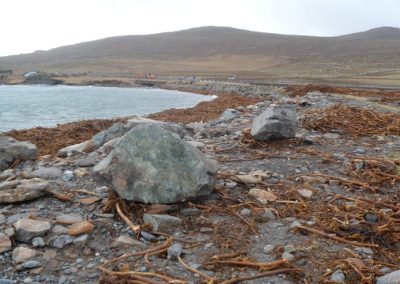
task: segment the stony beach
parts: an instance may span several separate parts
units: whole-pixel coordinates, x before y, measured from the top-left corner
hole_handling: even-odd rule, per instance
[[[143,118],[133,117],[110,120],[76,122],[49,129],[41,128],[4,133],[0,138],[0,283],[289,283],[396,283],[400,277],[399,225],[400,149],[400,109],[398,93],[312,86],[300,86],[288,88],[234,83],[203,82],[191,84],[175,83],[164,87],[219,96],[214,101],[201,103],[192,109],[166,111]]]

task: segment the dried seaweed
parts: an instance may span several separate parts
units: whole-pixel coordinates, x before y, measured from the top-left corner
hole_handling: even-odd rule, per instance
[[[306,112],[305,117],[302,122],[303,126],[308,129],[317,130],[323,132],[342,131],[351,135],[354,137],[360,136],[377,135],[400,135],[400,115],[393,113],[380,113],[363,108],[352,107],[341,104],[338,104],[322,109],[314,109]]]

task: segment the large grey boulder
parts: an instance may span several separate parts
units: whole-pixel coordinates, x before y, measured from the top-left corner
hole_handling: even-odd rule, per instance
[[[257,117],[255,119],[252,125],[251,134],[256,140],[261,141],[268,141],[273,140],[290,138],[294,138],[296,133],[297,127],[297,122],[296,105],[285,105],[279,106],[275,105],[269,107]]]
[[[18,141],[8,136],[0,135],[0,171],[7,169],[13,162],[17,160],[22,161],[36,159],[38,154],[37,147],[33,144],[29,142],[24,142]]]
[[[69,155],[79,153],[85,153],[93,151],[98,149],[102,152],[108,154],[112,149],[117,141],[130,130],[137,126],[145,124],[155,124],[160,126],[165,129],[175,133],[183,138],[185,134],[184,128],[177,124],[158,121],[142,117],[135,117],[124,123],[116,123],[111,126],[107,129],[98,133],[89,140],[83,142],[78,144],[69,146],[61,149],[58,153],[58,157],[66,157]]]
[[[113,139],[122,137],[124,135],[129,131],[134,128],[141,125],[147,125],[151,124],[153,125],[157,125],[167,130],[175,133],[182,137],[182,139],[185,134],[184,129],[179,125],[173,123],[169,123],[163,122],[141,117],[136,117],[129,120],[126,124],[121,123],[117,123],[113,125],[107,129],[95,135],[92,139],[93,144],[96,149],[102,146],[109,141]]]
[[[217,166],[216,162],[207,157],[197,149],[182,139],[176,134],[166,130],[160,125],[149,123],[135,127],[122,137],[110,154],[93,169],[107,181],[108,181],[121,197],[128,200],[133,200],[148,203],[171,203],[185,201],[200,196],[208,195],[214,187]]]

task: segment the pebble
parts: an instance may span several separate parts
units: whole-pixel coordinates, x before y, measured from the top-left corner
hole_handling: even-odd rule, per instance
[[[368,222],[373,223],[378,223],[379,221],[379,219],[377,215],[376,214],[368,213],[364,215],[364,219]]]
[[[298,190],[297,190],[300,195],[308,199],[311,198],[311,197],[313,193],[311,190],[305,189],[300,189]]]
[[[176,260],[179,258],[182,253],[182,246],[179,244],[176,243],[174,244],[168,248],[167,254],[167,258],[170,260]]]
[[[301,224],[300,222],[296,220],[297,221],[293,221],[289,227],[291,229],[295,228],[302,225]]]
[[[14,227],[16,231],[16,240],[20,242],[26,243],[30,242],[32,238],[43,236],[50,230],[51,226],[49,222],[45,221],[36,220],[25,218],[18,220],[14,225]]]
[[[102,193],[106,193],[110,190],[109,187],[105,186],[100,186],[102,187],[97,187],[95,190],[95,192],[102,194]]]
[[[359,147],[357,148],[352,152],[355,154],[365,154],[366,153],[366,149],[362,148],[363,147]]]
[[[114,214],[110,213],[101,213],[103,214],[99,213],[94,213],[95,216],[103,218],[114,218]]]
[[[63,284],[67,282],[68,280],[68,278],[66,276],[62,275],[59,279],[58,284]]]
[[[36,256],[36,251],[32,249],[25,247],[18,247],[14,249],[12,253],[12,260],[17,263],[21,263],[26,261]]]
[[[251,210],[248,209],[248,208],[244,208],[240,211],[240,215],[247,217],[247,216],[251,216]]]
[[[2,214],[0,212],[0,224],[2,224],[6,222],[6,217]]]
[[[73,180],[75,177],[74,172],[69,170],[68,170],[64,171],[64,172],[61,178],[64,182],[68,182]]]
[[[42,265],[39,261],[35,261],[31,260],[29,261],[25,261],[27,262],[22,263],[21,268],[24,269],[31,269],[41,267]]]
[[[79,168],[75,170],[73,171],[75,172],[73,172],[75,176],[79,177],[83,177],[84,176],[89,175],[89,173],[87,169],[83,168]]]
[[[181,225],[182,222],[180,218],[165,214],[151,214],[145,213],[143,216],[143,220],[144,224],[148,224],[152,226],[153,230],[159,232],[170,233],[176,230],[177,227]]]
[[[14,228],[10,227],[12,228],[8,228],[3,232],[9,237],[10,237],[14,236],[15,232]]]
[[[87,243],[88,239],[88,234],[85,234],[81,235],[73,239],[73,244],[75,248],[81,249],[85,247]]]
[[[88,273],[87,278],[92,279],[97,278],[99,274],[96,272],[94,272],[89,274]]]
[[[32,176],[47,179],[58,178],[62,173],[61,169],[57,167],[51,167],[47,168],[43,167],[41,167],[31,173]]]
[[[0,279],[0,284],[13,284],[17,282],[14,281],[9,279],[1,278]]]
[[[205,249],[208,249],[212,247],[213,245],[213,243],[208,243],[204,245]]]
[[[287,245],[284,247],[284,251],[288,253],[292,253],[296,251],[295,247],[292,245]]]
[[[264,209],[264,215],[263,213],[264,217],[265,217],[270,220],[276,220],[277,218],[275,214],[274,214],[272,210],[268,209]]]
[[[197,270],[201,268],[203,266],[200,264],[195,263],[191,262],[188,262],[188,265],[193,268]]]
[[[200,214],[201,214],[201,210],[197,208],[185,208],[181,210],[180,213],[183,216],[189,217],[192,216],[196,216]]]
[[[340,269],[337,270],[333,273],[332,273],[330,277],[330,281],[336,282],[339,283],[345,283],[345,276],[342,270]]]
[[[202,233],[213,233],[214,231],[214,229],[212,228],[207,227],[203,227],[198,230]]]
[[[68,232],[68,228],[64,227],[66,226],[59,225],[55,225],[52,229],[51,232],[58,235],[67,234]]]
[[[150,241],[155,241],[157,238],[153,235],[145,231],[141,231],[141,235],[145,240]]]
[[[335,140],[341,137],[340,136],[340,135],[336,133],[325,133],[323,136],[325,137],[323,138]]]
[[[287,252],[284,252],[282,255],[282,259],[288,259],[286,260],[290,261],[294,260],[294,256],[291,254]]]
[[[28,214],[26,213],[20,213],[12,215],[8,217],[7,218],[7,223],[10,224],[17,222],[19,220],[24,218],[28,216]]]
[[[120,235],[114,242],[114,244],[118,246],[118,245],[134,247],[138,247],[142,249],[145,249],[146,247],[147,246],[143,243],[130,237],[126,235]]]
[[[12,245],[11,241],[7,235],[3,233],[0,233],[0,254],[1,254],[10,250]]]
[[[87,269],[91,269],[97,267],[98,264],[95,262],[91,262],[87,264],[86,267]]]
[[[356,247],[354,250],[360,253],[366,254],[369,255],[373,255],[374,253],[375,252],[371,249],[366,247]]]
[[[31,278],[28,277],[24,279],[23,283],[25,284],[29,284],[33,282],[34,280]]]
[[[228,189],[234,189],[237,185],[237,183],[232,181],[228,181],[230,182],[226,182],[225,185]]]
[[[81,258],[77,258],[75,262],[77,267],[80,268],[84,266],[84,260]]]
[[[341,182],[338,180],[330,179],[329,181],[328,179],[328,184],[331,186],[336,186],[340,185]]]
[[[35,247],[43,247],[45,246],[45,242],[43,238],[39,237],[37,237],[32,240],[32,245]]]
[[[47,245],[50,246],[60,249],[64,248],[67,245],[71,244],[73,241],[73,237],[72,237],[68,235],[62,235],[58,236],[54,236],[49,239],[48,238]]]
[[[271,253],[274,249],[274,246],[270,244],[266,245],[263,249],[263,251],[266,255],[267,254]]]
[[[80,167],[90,167],[96,164],[96,157],[93,156],[89,156],[84,158],[79,159],[74,162],[74,165]],[[65,175],[65,172],[64,173]]]
[[[56,221],[59,223],[64,224],[71,224],[78,223],[83,221],[83,216],[78,213],[70,213],[68,214],[61,214],[56,217]]]

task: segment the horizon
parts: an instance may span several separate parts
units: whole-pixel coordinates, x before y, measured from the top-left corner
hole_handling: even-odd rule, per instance
[[[266,1],[256,0],[243,1],[239,0],[223,0],[216,2],[206,0],[193,6],[194,1],[172,0],[168,1],[154,0],[147,1],[139,0],[92,0],[82,1],[74,0],[66,1],[58,0],[56,6],[52,0],[16,0],[2,3],[3,10],[7,11],[0,19],[0,25],[5,28],[2,31],[2,44],[0,48],[0,56],[17,55],[69,45],[117,36],[154,34],[184,30],[197,27],[211,26],[230,27],[258,32],[291,35],[319,36],[323,37],[345,35],[385,26],[400,27],[400,19],[397,14],[400,7],[400,2],[393,0],[383,0],[378,2],[371,0],[329,0],[325,1],[309,0],[270,0]]]

